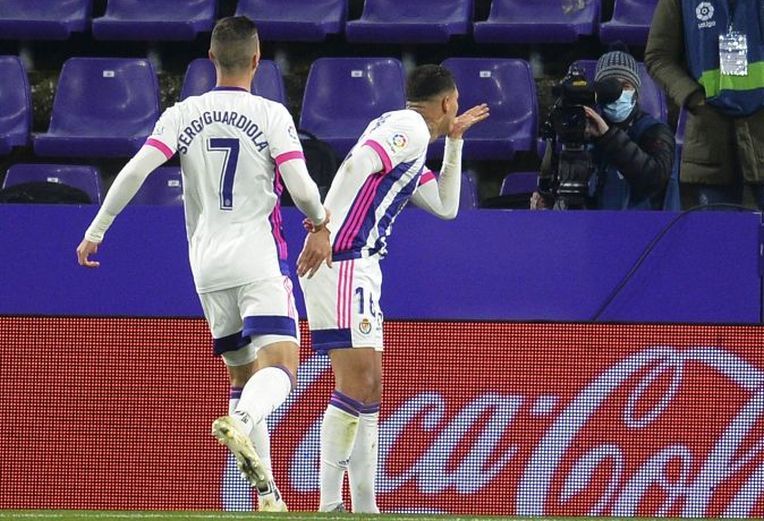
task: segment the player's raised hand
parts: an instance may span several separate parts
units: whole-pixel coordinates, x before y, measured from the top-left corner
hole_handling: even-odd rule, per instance
[[[83,239],[79,246],[76,248],[77,258],[80,265],[90,268],[96,268],[100,266],[100,262],[91,260],[90,261],[89,256],[97,252],[99,244]]]
[[[451,125],[447,136],[451,139],[461,139],[465,132],[474,125],[488,118],[491,113],[487,104],[481,104],[471,108],[455,118]]]

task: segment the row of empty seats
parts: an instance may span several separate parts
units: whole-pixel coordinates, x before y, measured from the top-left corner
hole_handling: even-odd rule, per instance
[[[150,133],[160,113],[157,78],[149,61],[140,59],[72,58],[63,65],[56,92],[48,132],[31,136],[35,154],[44,157],[125,157],[136,152]],[[405,76],[401,61],[391,58],[320,58],[312,64],[306,83],[299,127],[329,143],[341,158],[347,153],[370,120],[385,112],[405,107]],[[465,135],[464,155],[466,159],[511,159],[517,151],[535,151],[538,134],[538,105],[534,80],[528,63],[518,59],[450,58],[441,63],[452,72],[460,89],[460,104],[463,109],[485,102],[491,106],[491,117]],[[0,154],[7,154],[12,147],[26,145],[30,138],[31,107],[28,80],[18,56],[0,57],[0,73],[5,80],[0,85]],[[189,64],[180,99],[206,92],[215,85],[214,66],[206,59],[198,59]],[[253,83],[254,93],[284,103],[283,79],[275,62],[263,61]],[[642,68],[642,105],[656,117],[666,121],[666,98]],[[443,143],[438,141],[431,146],[430,157],[441,158]],[[582,68],[592,77],[595,61],[579,61]]]
[[[328,35],[344,33],[348,42],[389,43],[445,43],[452,37],[473,33],[477,43],[537,43],[572,42],[583,36],[598,34],[603,43],[621,42],[644,46],[657,0],[615,0],[613,18],[600,23],[601,0],[492,0],[488,20],[473,22],[473,0],[419,0],[402,4],[401,0],[365,0],[360,20],[347,21],[347,0],[238,0],[236,14],[248,16],[257,22],[263,40],[290,41],[323,41]],[[1,0],[0,5],[0,38],[28,40],[60,40],[68,38],[72,32],[84,32],[92,25],[92,36],[98,40],[192,40],[201,33],[211,31],[217,16],[217,0],[108,0],[105,16],[91,19],[92,0]]]

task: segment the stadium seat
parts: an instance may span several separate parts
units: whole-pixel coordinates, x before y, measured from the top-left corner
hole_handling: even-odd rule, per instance
[[[565,12],[559,0],[492,0],[488,20],[474,23],[474,39],[479,43],[541,43],[574,42],[584,35],[593,35],[597,31],[600,14],[600,0],[589,0],[581,9]]]
[[[0,56],[0,104],[0,155],[4,155],[10,152],[13,147],[24,146],[28,144],[30,131],[31,117],[30,89],[26,73],[20,59],[15,56]]]
[[[419,0],[415,2],[408,2],[403,9],[399,0],[366,0],[360,20],[348,22],[345,29],[346,39],[351,42],[398,43],[446,43],[453,35],[466,35],[469,31],[473,8],[473,0],[453,0],[446,2],[439,0]]]
[[[58,183],[79,189],[87,194],[93,204],[100,204],[102,199],[101,179],[98,171],[95,167],[80,165],[34,164],[16,164],[9,168],[2,187],[5,188],[29,182],[45,182]]]
[[[286,99],[283,79],[280,69],[275,62],[268,60],[261,60],[251,86],[253,93],[285,105]],[[211,90],[216,85],[216,78],[214,66],[208,58],[200,58],[192,61],[187,68],[181,92],[180,100],[185,99],[190,96],[200,95]]]
[[[683,106],[679,112],[676,131],[675,136],[676,144],[680,153],[683,147],[684,141],[684,137],[687,119],[687,111]]]
[[[246,15],[256,22],[261,40],[269,41],[324,41],[329,34],[342,33],[347,15],[347,0],[239,0],[235,15]]]
[[[403,109],[405,105],[403,66],[399,60],[389,58],[321,58],[313,62],[306,83],[300,120],[300,128],[304,129],[330,144],[341,158],[347,153],[371,120],[388,111]]]
[[[81,32],[87,30],[92,8],[92,0],[1,0],[0,5],[0,39],[41,40],[65,40],[74,32]]]
[[[600,40],[604,43],[614,43],[619,41],[631,45],[645,46],[653,14],[658,0],[615,0],[612,20],[600,24]]]
[[[479,199],[478,195],[477,182],[475,178],[474,173],[468,170],[463,170],[462,174],[459,211],[470,210],[478,208]]]
[[[462,58],[450,58],[441,64],[453,73],[460,93],[459,101],[460,112],[481,103],[488,103],[491,113],[489,118],[468,131],[464,138],[463,158],[468,159],[511,159],[517,151],[535,151],[538,125],[538,112],[535,85],[529,64],[522,60],[512,59]],[[434,158],[442,157],[444,140],[440,139],[430,146],[430,156]]]
[[[146,205],[177,206],[182,205],[183,200],[182,181],[181,171],[179,167],[175,166],[168,166],[164,167],[160,167],[151,173],[135,196],[131,201],[131,204]]]
[[[638,63],[640,79],[642,83],[640,90],[640,104],[641,108],[654,117],[666,123],[668,114],[668,109],[666,97],[663,91],[654,81],[649,75],[644,63]],[[589,80],[593,82],[596,66],[596,60],[578,60],[573,64],[581,68]]]
[[[152,66],[147,60],[133,59],[71,58],[64,63],[55,96],[48,133],[34,136],[34,152],[41,156],[90,157],[122,157],[132,155],[141,147],[159,116],[159,101],[157,79]]]
[[[211,31],[216,17],[216,0],[108,0],[105,16],[93,20],[92,25],[93,37],[98,40],[120,40],[179,41],[195,39],[198,34]]]
[[[503,196],[523,194],[531,194],[537,190],[538,172],[514,172],[505,176],[502,182],[500,190],[500,195]]]

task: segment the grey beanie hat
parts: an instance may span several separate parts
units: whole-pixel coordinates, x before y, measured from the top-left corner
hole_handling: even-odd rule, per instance
[[[595,73],[595,82],[615,77],[615,78],[627,80],[634,85],[638,92],[641,84],[636,60],[628,53],[621,51],[611,51],[601,56],[597,62]]]

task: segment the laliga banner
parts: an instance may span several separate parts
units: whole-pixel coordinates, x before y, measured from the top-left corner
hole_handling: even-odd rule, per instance
[[[704,326],[397,322],[387,324],[378,485],[381,510],[506,515],[717,516],[764,517],[764,327]],[[254,500],[208,432],[211,421],[226,411],[227,385],[222,365],[209,356],[210,341],[201,320],[142,319],[0,318],[0,355],[2,362],[0,421],[6,432],[0,442],[0,508],[251,509]],[[319,434],[321,418],[333,383],[327,361],[305,349],[298,386],[289,402],[271,417],[273,458],[277,481],[291,510],[315,510],[318,503]]]

